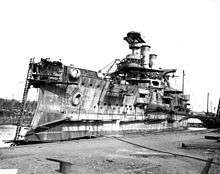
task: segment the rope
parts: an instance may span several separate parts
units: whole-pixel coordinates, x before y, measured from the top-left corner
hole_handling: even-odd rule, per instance
[[[123,142],[139,147],[153,151],[161,153],[169,154],[175,156],[175,157],[178,156],[192,159],[205,162],[209,162],[211,161],[207,160],[200,158],[192,156],[180,154],[169,152],[156,149],[144,146],[134,143],[131,142],[126,140],[121,139],[117,137],[111,136],[113,137],[109,137],[105,136],[105,137],[115,139],[119,141]],[[211,163],[213,164],[220,165],[220,163],[214,162],[212,161]]]

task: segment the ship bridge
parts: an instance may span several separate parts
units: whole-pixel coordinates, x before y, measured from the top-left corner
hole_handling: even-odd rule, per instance
[[[117,68],[114,72],[110,74],[111,79],[118,82],[119,83],[126,84],[137,85],[141,83],[146,83],[148,87],[149,86],[160,88],[164,82],[169,86],[168,80],[169,78],[168,74],[171,73],[175,73],[177,69],[154,69],[153,66],[153,60],[156,59],[157,55],[155,54],[149,54],[151,46],[147,45],[146,44],[146,43],[141,37],[140,33],[136,32],[129,32],[125,38],[123,39],[129,44],[129,48],[133,51],[129,54],[117,64]],[[149,62],[147,64],[146,61],[147,57]]]

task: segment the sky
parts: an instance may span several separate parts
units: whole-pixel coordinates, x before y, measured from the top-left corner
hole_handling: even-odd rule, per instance
[[[158,56],[155,62],[158,67],[167,68],[175,68],[179,71],[175,74],[181,76],[172,81],[174,86],[181,89],[181,77],[183,69],[186,73],[185,80],[185,93],[190,94],[191,109],[198,111],[206,111],[206,100],[207,92],[210,92],[210,108],[212,105],[212,111],[217,106],[220,95],[219,62],[220,54],[220,2],[216,0],[109,0],[32,0],[8,0],[6,1],[0,1],[0,77],[1,81],[0,92],[0,98],[13,98],[21,100],[29,61],[30,58],[35,57],[37,61],[41,58],[50,57],[52,61],[61,59],[64,64],[74,64],[75,66],[89,69],[97,71],[101,69],[112,61],[117,58],[124,58],[130,51],[127,44],[123,39],[127,32],[132,31],[136,31],[141,32],[148,45],[152,46],[151,53],[157,54]]]

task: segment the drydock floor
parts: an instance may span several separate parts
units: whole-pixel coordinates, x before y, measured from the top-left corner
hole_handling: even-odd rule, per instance
[[[213,158],[213,162],[220,163],[220,142],[204,139],[205,135],[219,135],[208,130],[202,131],[192,132],[184,130],[186,131],[165,132],[146,134],[132,134],[118,137],[119,139],[108,137],[102,137],[90,139],[85,139],[62,142],[39,144],[19,146],[0,149],[0,169],[18,169],[18,174],[58,174],[59,163],[47,160],[46,158],[53,158],[73,163],[71,167],[73,173],[85,174],[89,173],[93,174],[97,173],[128,174],[200,174],[204,169],[206,162],[197,159],[204,159]],[[178,154],[181,154],[198,158],[196,159],[159,152],[153,151],[142,147],[151,148]],[[211,168],[209,170],[209,174],[215,174],[220,173],[220,165],[216,164],[211,164]],[[134,144],[130,144],[120,140],[125,140]],[[183,142],[187,148],[181,148]],[[141,146],[133,145],[135,144],[142,145]]]

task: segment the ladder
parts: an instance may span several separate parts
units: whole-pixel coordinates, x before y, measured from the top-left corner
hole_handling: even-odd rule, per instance
[[[19,115],[17,119],[17,127],[15,137],[14,139],[15,141],[19,139],[19,134],[21,129],[21,125],[22,123],[25,111],[26,101],[27,101],[28,91],[30,87],[29,79],[30,79],[32,75],[32,71],[33,67],[32,69],[33,65],[32,67],[34,60],[34,58],[31,58],[29,64],[28,72],[27,73],[25,85],[24,89],[23,94],[21,105],[20,111]]]

